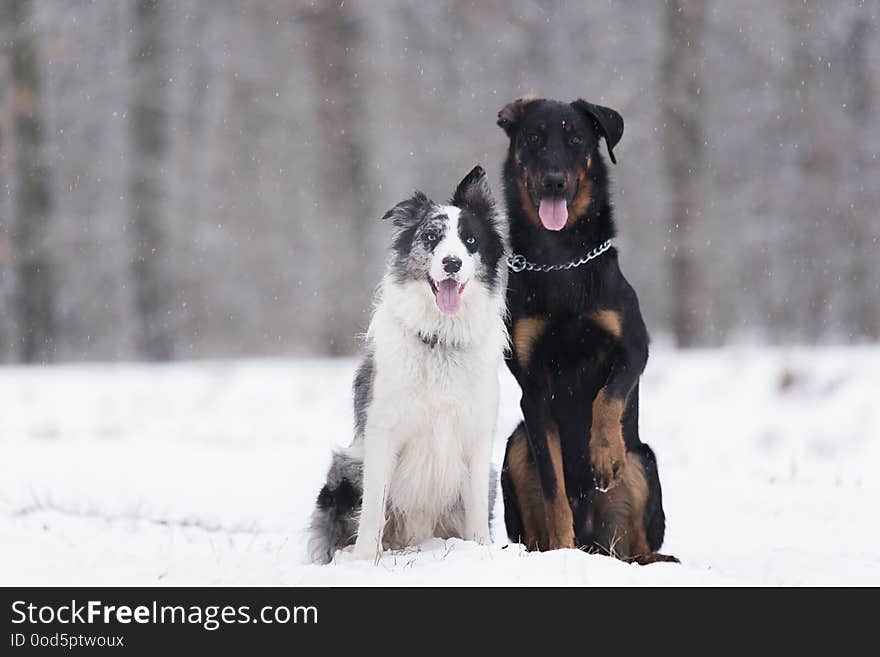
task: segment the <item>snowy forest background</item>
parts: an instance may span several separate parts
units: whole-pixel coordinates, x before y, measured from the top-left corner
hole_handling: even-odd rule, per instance
[[[880,121],[876,120],[880,79],[880,2],[683,0],[615,2],[452,0],[441,2],[245,0],[1,0],[0,22],[0,362],[142,359],[157,360],[236,356],[348,354],[367,322],[372,293],[381,273],[389,230],[378,217],[416,187],[442,199],[475,163],[485,165],[498,195],[505,137],[493,122],[504,103],[528,93],[569,100],[581,97],[618,109],[627,124],[613,170],[622,267],[639,293],[646,320],[656,340],[687,346],[738,343],[852,343],[880,339]]]

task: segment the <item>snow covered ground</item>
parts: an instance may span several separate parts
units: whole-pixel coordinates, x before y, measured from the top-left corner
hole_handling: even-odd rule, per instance
[[[661,564],[643,568],[572,550],[532,555],[506,542],[499,499],[494,545],[436,540],[405,553],[387,553],[377,565],[343,559],[325,567],[306,565],[303,530],[334,445],[346,443],[351,432],[350,383],[355,361],[294,360],[190,363],[163,366],[123,365],[0,369],[0,585],[36,584],[605,585],[880,584],[880,481],[874,473],[880,460],[880,347],[813,349],[735,349],[686,352],[656,350],[642,383],[642,436],[657,452],[669,525],[664,551],[681,557],[683,565]],[[504,439],[519,418],[517,387],[505,370],[495,453],[500,464]]]

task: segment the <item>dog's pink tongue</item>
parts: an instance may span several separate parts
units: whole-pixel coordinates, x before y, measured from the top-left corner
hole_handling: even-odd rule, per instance
[[[543,198],[540,203],[539,210],[539,216],[544,227],[549,230],[558,231],[562,229],[565,225],[568,217],[568,213],[565,200],[560,198]]]
[[[455,314],[459,309],[460,302],[459,283],[452,279],[446,279],[437,284],[436,303],[441,311],[446,314]]]

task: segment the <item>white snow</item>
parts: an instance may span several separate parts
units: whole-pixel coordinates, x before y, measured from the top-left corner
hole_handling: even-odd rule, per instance
[[[664,552],[678,555],[684,563],[640,567],[572,550],[533,555],[507,543],[499,494],[493,546],[437,539],[405,553],[386,553],[378,564],[353,562],[342,554],[333,565],[306,565],[303,530],[334,445],[347,443],[351,432],[350,387],[354,360],[293,360],[191,363],[170,365],[80,365],[0,369],[0,585],[84,584],[543,585],[609,585],[880,584],[880,484],[874,475],[880,453],[880,346],[814,349],[737,348],[713,351],[655,351],[642,382],[641,436],[657,451],[668,523]],[[517,386],[504,370],[495,461],[500,464],[505,438],[519,418]]]

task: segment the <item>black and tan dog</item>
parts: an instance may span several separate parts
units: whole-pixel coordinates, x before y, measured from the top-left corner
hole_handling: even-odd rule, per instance
[[[615,233],[606,167],[598,145],[604,137],[611,161],[616,163],[612,150],[623,134],[623,120],[616,111],[580,100],[571,103],[529,98],[512,102],[498,113],[498,122],[511,140],[503,174],[513,253],[508,295],[509,327],[513,348],[506,362],[522,389],[521,407],[524,419],[509,438],[501,477],[508,537],[533,549],[580,548],[602,552],[640,563],[676,560],[657,553],[666,532],[660,485],[654,453],[638,436],[638,382],[648,357],[648,338],[636,294],[619,269],[616,250],[609,244]]]

